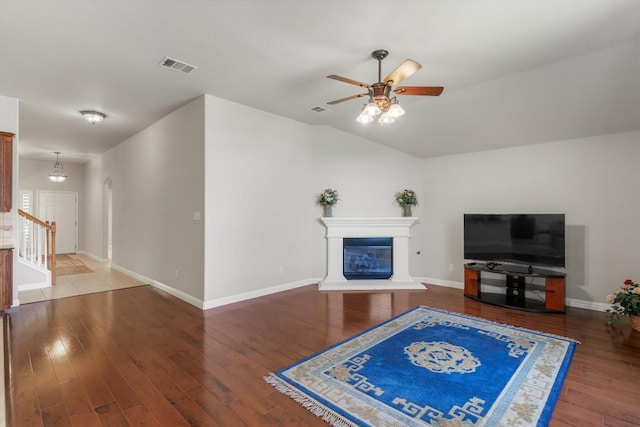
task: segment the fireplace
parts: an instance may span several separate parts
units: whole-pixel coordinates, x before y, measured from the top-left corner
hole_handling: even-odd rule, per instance
[[[319,284],[319,290],[382,290],[425,289],[423,285],[412,278],[409,274],[409,248],[410,228],[416,221],[417,217],[393,217],[371,218],[350,217],[346,218],[334,217],[324,217],[320,219],[327,228],[327,275]],[[350,260],[345,260],[345,239],[348,245],[356,239],[391,239],[390,249],[391,253],[391,268],[389,272],[384,274],[386,278],[379,274],[379,278],[362,276],[354,277],[349,272],[345,275],[345,262],[348,268]],[[363,256],[362,249],[353,249],[360,252]]]
[[[389,279],[393,272],[392,255],[393,239],[389,237],[370,237],[366,238],[343,238],[343,275],[348,280],[372,280]]]

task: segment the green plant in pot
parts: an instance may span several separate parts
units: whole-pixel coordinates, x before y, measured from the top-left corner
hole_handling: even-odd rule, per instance
[[[319,205],[323,206],[323,217],[332,217],[332,207],[338,202],[339,198],[338,191],[334,189],[329,188],[324,190],[321,194],[319,194],[316,201]]]
[[[416,195],[414,191],[409,189],[406,189],[401,192],[396,193],[395,198],[396,202],[402,207],[403,212],[403,216],[408,217],[412,216],[411,207],[418,204]]]

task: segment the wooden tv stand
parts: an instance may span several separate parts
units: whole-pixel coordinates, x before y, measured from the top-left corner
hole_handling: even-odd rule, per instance
[[[476,263],[469,263],[464,265],[464,295],[469,298],[490,304],[530,311],[554,313],[565,313],[565,274],[550,270],[511,265],[503,265]],[[525,284],[526,278],[537,278],[544,278],[544,300],[526,298],[525,293]],[[483,285],[506,286],[506,294],[500,293],[483,293],[481,289]],[[495,278],[488,277],[491,273]]]

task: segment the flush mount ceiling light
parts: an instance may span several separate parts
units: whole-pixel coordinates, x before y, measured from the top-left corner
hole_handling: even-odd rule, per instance
[[[399,86],[393,89],[394,86],[420,69],[422,65],[408,58],[383,80],[381,78],[381,62],[390,53],[385,50],[376,50],[370,55],[378,61],[378,82],[371,85],[336,75],[329,75],[328,78],[359,86],[368,90],[367,92],[328,102],[328,104],[332,105],[365,96],[369,96],[369,102],[365,105],[356,120],[361,123],[369,123],[373,121],[373,117],[381,114],[377,121],[381,125],[394,123],[396,119],[405,113],[395,96],[391,96],[392,90],[397,95],[439,96],[444,88],[440,86],[436,87],[412,86]]]
[[[57,183],[65,181],[67,177],[63,164],[59,160],[59,156],[60,152],[55,152],[56,156],[56,161],[50,174],[49,175],[50,180]]]
[[[85,119],[86,120],[93,124],[94,124],[103,120],[107,118],[106,114],[97,111],[85,110],[80,111],[80,112]]]

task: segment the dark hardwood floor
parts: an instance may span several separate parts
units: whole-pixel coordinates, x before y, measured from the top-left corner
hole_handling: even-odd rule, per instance
[[[461,290],[430,285],[426,291],[401,291],[390,293],[321,293],[312,285],[204,312],[167,294],[146,286],[24,305],[10,312],[9,338],[11,358],[11,374],[7,385],[9,426],[124,426],[151,425],[176,426],[321,426],[326,424],[263,381],[263,376],[400,313],[421,304],[569,337],[580,340],[551,421],[551,426],[640,426],[640,332],[633,332],[626,318],[615,330],[606,326],[603,313],[570,308],[565,315],[536,314],[491,306],[464,298]]]

